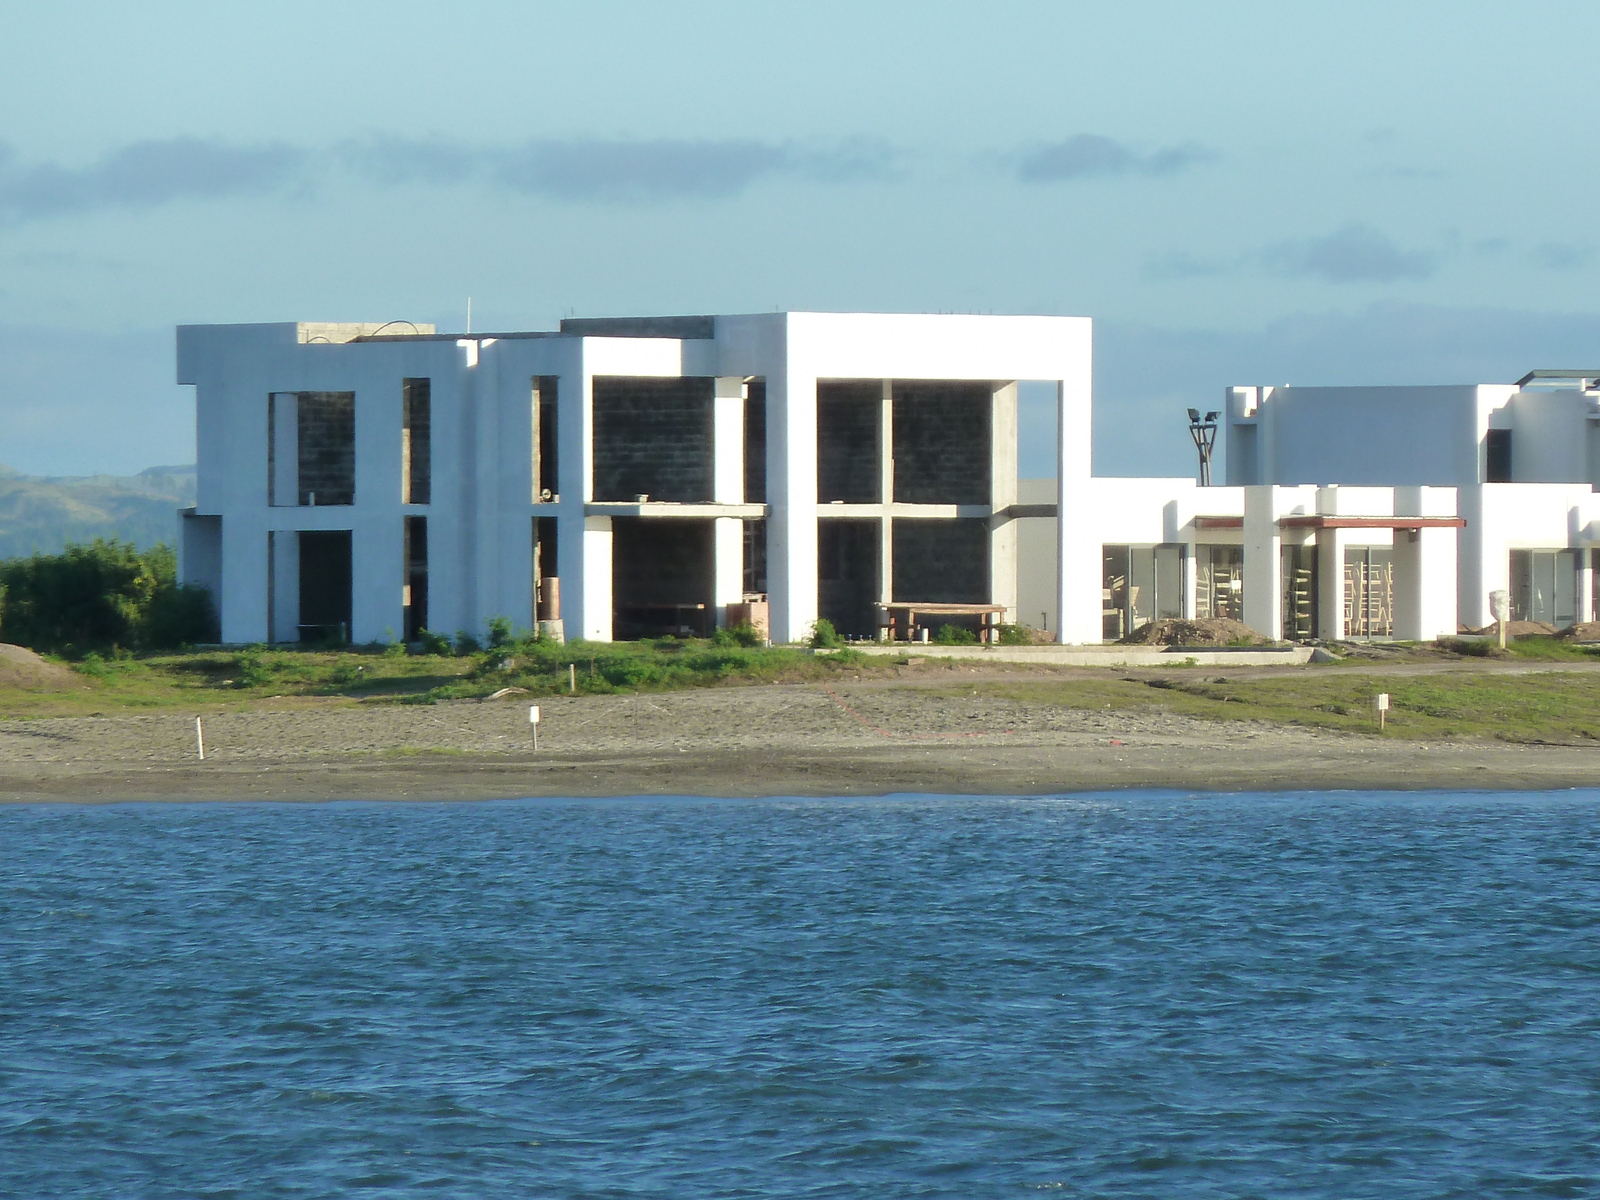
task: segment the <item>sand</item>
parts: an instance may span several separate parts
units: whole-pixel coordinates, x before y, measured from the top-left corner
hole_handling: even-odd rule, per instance
[[[0,801],[438,799],[655,794],[754,795],[857,795],[915,791],[981,794],[1035,794],[1126,788],[1221,790],[1362,788],[1541,789],[1600,783],[1600,749],[1472,741],[1427,743],[1244,722],[1215,722],[1153,712],[1092,712],[950,693],[948,676],[940,689],[881,683],[722,688],[637,696],[545,698],[538,753],[532,750],[525,700],[465,701],[422,706],[307,700],[205,718],[207,761],[197,761],[193,715],[170,713],[0,721]]]

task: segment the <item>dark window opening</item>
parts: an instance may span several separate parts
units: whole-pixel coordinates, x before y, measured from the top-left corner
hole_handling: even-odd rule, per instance
[[[713,378],[654,378],[596,377],[593,382],[593,497],[596,502],[635,502],[641,495],[652,501],[681,502],[710,502],[713,488]]]
[[[431,500],[431,380],[426,378],[406,378],[403,382],[402,479],[402,504],[429,504]]]
[[[744,407],[744,494],[746,503],[766,503],[767,453],[767,425],[766,380],[753,378],[747,385],[747,396]]]
[[[986,383],[934,382],[924,383],[894,383],[893,416],[894,501],[906,503],[987,505],[991,497],[991,385]]]
[[[1196,569],[1196,619],[1243,619],[1243,547],[1234,545],[1202,544],[1195,547]]]
[[[713,521],[700,519],[613,517],[613,636],[621,641],[664,636],[710,636],[715,627],[716,611],[713,602],[714,558]]]
[[[301,531],[298,535],[299,563],[299,637],[302,642],[330,642],[345,643],[349,642],[352,607],[351,531]]]
[[[882,382],[875,380],[819,382],[817,389],[818,499],[821,503],[839,502],[876,504],[882,500],[881,480]]]
[[[1510,550],[1511,620],[1535,622],[1558,628],[1570,626],[1576,618],[1576,592],[1579,550]]]
[[[878,630],[880,524],[877,520],[855,519],[822,519],[818,525],[819,588],[819,615],[831,622],[839,633],[849,637],[875,638]]]
[[[422,630],[428,629],[428,560],[427,517],[409,516],[404,519],[404,546],[405,580],[403,593],[404,603],[404,642],[418,642]]]
[[[560,498],[558,443],[558,378],[551,375],[534,379],[533,396],[533,418],[534,452],[533,474],[536,502],[551,502]]]
[[[747,596],[765,596],[768,592],[767,569],[767,523],[765,519],[743,521],[744,547],[743,593]]]
[[[1491,429],[1486,432],[1486,483],[1512,483],[1512,429]]]
[[[298,471],[298,502],[303,506],[353,505],[355,485],[355,395],[348,392],[302,392],[297,395]]]
[[[982,518],[951,519],[897,519],[892,522],[892,589],[895,602],[918,602],[984,604],[990,602],[989,530],[987,521]]]
[[[558,519],[551,517],[535,517],[533,523],[534,546],[533,552],[535,611],[535,621],[561,620],[557,535]]]

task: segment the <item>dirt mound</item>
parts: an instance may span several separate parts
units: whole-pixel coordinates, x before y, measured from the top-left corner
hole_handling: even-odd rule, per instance
[[[1513,620],[1506,622],[1506,634],[1508,638],[1528,636],[1546,636],[1555,635],[1559,632],[1556,626],[1542,622]],[[1498,626],[1492,623],[1480,629],[1467,631],[1484,636],[1497,637]]]
[[[31,650],[17,645],[0,643],[0,688],[12,688],[28,690],[54,690],[87,686],[67,668],[47,662]]]
[[[1122,640],[1121,644],[1197,646],[1263,645],[1271,642],[1242,622],[1224,617],[1193,620],[1168,619],[1147,623]]]
[[[1600,620],[1575,624],[1560,632],[1557,636],[1562,639],[1580,642],[1600,642]]]

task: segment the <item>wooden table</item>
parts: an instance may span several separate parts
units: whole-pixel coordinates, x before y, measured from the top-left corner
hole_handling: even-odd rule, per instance
[[[932,618],[954,616],[976,616],[980,618],[979,641],[986,643],[995,642],[997,626],[1003,623],[1006,607],[1001,605],[924,602],[896,602],[878,605],[883,614],[879,627],[888,631],[888,640],[902,640],[915,641],[915,631],[920,627],[917,617]]]

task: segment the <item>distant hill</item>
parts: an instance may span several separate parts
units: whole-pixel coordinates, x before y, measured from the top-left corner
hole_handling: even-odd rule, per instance
[[[133,541],[142,549],[160,542],[177,545],[177,509],[195,504],[196,475],[194,466],[154,466],[134,476],[38,477],[24,475],[0,464],[0,558],[59,552],[67,542],[88,542],[99,536]]]

